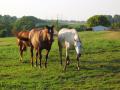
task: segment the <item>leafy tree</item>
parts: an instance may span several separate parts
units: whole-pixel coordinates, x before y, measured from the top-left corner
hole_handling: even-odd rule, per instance
[[[12,35],[11,31],[13,27],[13,23],[15,22],[17,18],[15,17],[16,16],[12,17],[8,15],[1,16],[0,14],[0,36],[3,36],[1,37],[6,36],[11,36]]]
[[[113,17],[110,15],[104,15],[108,20],[110,23],[113,23]]]
[[[120,27],[120,22],[116,23],[112,23],[112,28],[115,29],[119,29]]]
[[[91,17],[87,20],[87,24],[89,28],[90,27],[101,25],[106,26],[110,26],[110,22],[105,16],[101,15],[96,15]]]
[[[0,37],[10,36],[8,35],[9,33],[7,31],[7,29],[3,29],[1,30],[0,31]]]
[[[116,23],[120,22],[120,15],[114,15],[113,19],[114,21],[114,23]]]
[[[36,17],[32,16],[23,16],[23,17],[17,20],[14,25],[14,29],[18,31],[23,30],[29,30],[35,27],[36,23],[38,23],[38,19]]]

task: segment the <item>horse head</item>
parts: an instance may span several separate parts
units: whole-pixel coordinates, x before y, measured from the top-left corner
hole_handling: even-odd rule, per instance
[[[55,40],[53,39],[54,33],[54,26],[53,25],[51,26],[46,26],[47,31],[48,29],[48,34],[50,43],[51,43]]]
[[[80,40],[78,35],[75,35],[74,38],[74,43],[75,49],[77,53],[77,57],[78,59],[81,55],[82,44]]]

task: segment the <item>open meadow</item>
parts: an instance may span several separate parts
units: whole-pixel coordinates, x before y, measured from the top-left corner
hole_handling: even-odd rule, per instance
[[[71,50],[70,53],[71,64],[68,66],[66,72],[63,71],[63,66],[60,65],[59,53],[58,52],[57,38],[55,38],[55,42],[53,43],[52,48],[50,52],[48,61],[48,65],[47,69],[44,68],[45,56],[45,52],[41,52],[43,53],[42,64],[42,68],[36,67],[31,67],[30,60],[30,50],[31,49],[27,48],[27,52],[24,53],[23,62],[24,63],[20,63],[19,58],[19,52],[18,47],[16,43],[16,37],[0,38],[0,90],[52,90],[120,90],[120,32],[109,31],[105,31],[97,32],[87,31],[89,32],[79,32],[80,37],[83,45],[82,55],[80,59],[80,71],[77,71],[77,66],[76,68],[77,63],[76,58],[76,54],[75,50]],[[63,61],[65,61],[65,51],[64,49]]]

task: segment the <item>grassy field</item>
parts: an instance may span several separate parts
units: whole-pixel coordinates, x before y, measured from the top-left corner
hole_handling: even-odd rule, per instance
[[[44,64],[42,64],[42,68],[40,68],[36,67],[32,68],[30,63],[30,56],[29,47],[27,51],[27,52],[24,53],[24,59],[23,63],[20,63],[19,58],[18,48],[16,44],[16,40],[14,37],[6,38],[0,38],[0,90],[120,90],[120,32],[106,31],[108,32],[81,32],[79,33],[83,44],[83,50],[82,55],[80,61],[80,71],[77,71],[77,67],[76,66],[77,62],[75,58],[76,56],[75,52],[73,49],[70,53],[71,64],[67,67],[67,71],[65,73],[63,70],[63,66],[60,65],[59,56],[58,52],[57,39],[55,41],[52,47],[50,54],[49,53],[48,68],[46,69],[44,68]],[[43,56],[42,62],[44,63],[45,61],[45,57]],[[45,55],[45,53],[43,50],[43,55]],[[65,60],[65,56],[64,54],[64,58]]]

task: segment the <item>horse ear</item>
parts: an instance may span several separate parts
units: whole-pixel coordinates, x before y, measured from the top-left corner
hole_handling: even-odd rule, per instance
[[[52,28],[54,28],[54,25],[52,25]]]
[[[50,26],[46,25],[45,28],[48,28]]]

